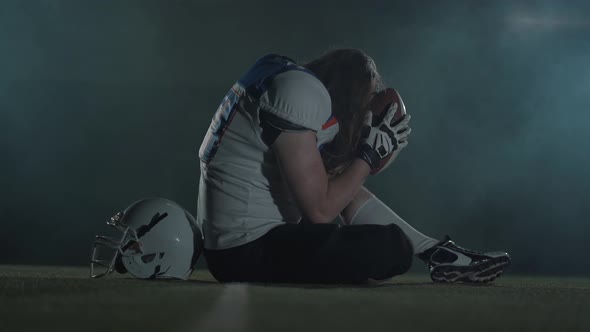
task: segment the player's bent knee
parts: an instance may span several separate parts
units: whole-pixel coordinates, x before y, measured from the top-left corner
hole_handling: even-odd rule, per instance
[[[391,240],[393,259],[392,258],[393,265],[392,269],[393,275],[398,275],[406,273],[411,267],[414,254],[412,245],[411,245],[410,241],[403,231],[396,225],[392,224],[388,226],[391,236]]]

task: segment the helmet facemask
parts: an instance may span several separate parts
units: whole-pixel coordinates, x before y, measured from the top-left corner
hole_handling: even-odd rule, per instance
[[[123,234],[119,239],[110,236],[96,235],[93,245],[91,260],[90,273],[92,278],[98,278],[106,276],[112,273],[115,269],[119,272],[126,272],[121,269],[122,265],[116,260],[120,260],[122,256],[143,256],[142,246],[135,231],[123,223],[124,212],[119,212],[107,221],[107,224]]]

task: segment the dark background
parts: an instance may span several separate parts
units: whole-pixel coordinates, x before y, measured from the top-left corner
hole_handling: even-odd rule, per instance
[[[0,1],[0,191],[1,196],[0,263],[31,264],[87,264],[94,234],[106,231],[106,219],[140,197],[161,196],[177,201],[193,214],[196,210],[198,171],[197,151],[215,109],[229,87],[255,59],[268,52],[283,53],[303,63],[335,47],[358,47],[373,57],[386,82],[399,90],[413,119],[410,145],[386,173],[369,180],[367,186],[418,229],[437,238],[449,233],[459,244],[475,249],[496,249],[511,252],[514,272],[580,275],[590,273],[589,249],[590,125],[590,6],[581,1],[377,1],[298,2],[258,1],[35,1]]]

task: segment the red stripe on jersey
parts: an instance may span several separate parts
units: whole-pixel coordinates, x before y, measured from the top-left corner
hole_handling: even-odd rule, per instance
[[[321,129],[324,130],[338,123],[336,117],[332,116],[327,122],[322,125]]]

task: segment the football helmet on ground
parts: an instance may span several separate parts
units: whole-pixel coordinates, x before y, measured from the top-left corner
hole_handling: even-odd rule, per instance
[[[97,235],[93,245],[90,269],[91,277],[95,278],[107,276],[115,270],[120,273],[128,272],[135,277],[141,279],[172,278],[185,280],[189,278],[192,272],[203,247],[203,239],[201,231],[192,215],[174,202],[161,198],[147,198],[133,203],[123,211],[111,217],[107,224],[123,234],[120,238]]]

